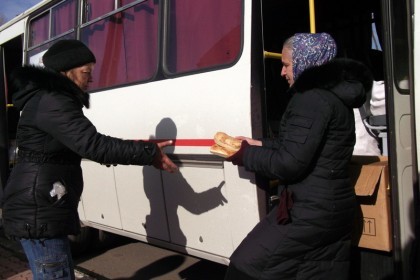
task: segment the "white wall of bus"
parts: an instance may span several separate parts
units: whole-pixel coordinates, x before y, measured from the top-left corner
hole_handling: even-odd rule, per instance
[[[176,175],[156,172],[149,167],[121,166],[107,168],[84,160],[83,167],[85,187],[79,212],[83,220],[89,223],[110,227],[115,231],[123,231],[133,233],[140,239],[149,234],[144,224],[153,207],[159,221],[168,221],[166,230],[164,223],[159,224],[162,228],[151,233],[156,240],[167,242],[168,246],[175,244],[192,254],[200,251],[215,256],[226,262],[233,251],[261,217],[260,192],[255,186],[253,174],[226,162],[219,168],[188,166],[180,168],[180,174]],[[251,96],[250,68],[251,54],[250,44],[251,24],[251,2],[245,0],[244,46],[241,58],[234,66],[226,69],[109,90],[91,94],[91,108],[85,111],[87,117],[92,120],[99,132],[126,139],[147,139],[155,137],[156,127],[163,119],[170,120],[175,125],[176,139],[212,139],[216,131],[224,131],[235,136],[240,135],[251,136]],[[180,205],[173,205],[174,196],[182,196],[183,192],[177,192],[177,187],[188,185],[197,194],[219,185],[223,182],[222,193],[228,202],[204,213],[195,214]],[[208,146],[176,146],[171,151],[175,154],[210,155]],[[153,206],[146,192],[149,183],[156,186]],[[148,174],[148,179],[145,183],[143,173]],[[168,212],[172,208],[176,213]],[[156,208],[156,204],[162,205]]]

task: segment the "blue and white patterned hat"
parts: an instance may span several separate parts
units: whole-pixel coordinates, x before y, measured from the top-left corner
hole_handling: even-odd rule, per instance
[[[292,54],[293,64],[293,70],[294,80],[296,80],[304,70],[314,66],[318,66],[324,64],[332,59],[336,56],[337,50],[336,44],[333,38],[327,33],[298,33],[293,36],[293,50]]]

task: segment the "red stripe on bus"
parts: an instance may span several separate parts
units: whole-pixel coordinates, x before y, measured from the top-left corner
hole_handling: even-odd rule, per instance
[[[172,140],[173,142],[173,146],[200,146],[209,147],[213,145],[214,144],[214,140],[212,139],[151,139],[147,140],[143,140],[152,142],[157,143],[169,140]]]

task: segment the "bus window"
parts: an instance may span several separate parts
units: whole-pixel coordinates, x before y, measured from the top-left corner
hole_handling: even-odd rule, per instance
[[[397,20],[393,21],[392,32],[393,30],[393,41],[394,47],[392,51],[393,53],[394,79],[395,86],[399,89],[400,93],[409,94],[409,84],[408,80],[409,74],[409,53],[407,25],[406,4],[403,4],[399,1],[392,1],[392,11],[393,13],[392,18],[402,20]]]
[[[53,7],[31,21],[29,27],[29,32],[30,34],[28,46],[29,48],[40,45],[45,42],[52,38],[56,37],[72,30],[76,27],[76,0],[69,0],[61,3]]]
[[[75,30],[77,21],[76,4],[76,0],[66,0],[52,7],[45,12],[31,20],[29,24],[29,35],[30,33],[28,44],[28,62],[37,65],[42,63],[41,58],[43,52],[47,50],[54,41],[49,41],[53,38],[60,39],[75,39]]]
[[[75,28],[76,24],[76,0],[70,0],[62,3],[56,6],[51,9],[51,38],[58,36]]]
[[[136,1],[137,0],[120,0],[121,4],[121,6],[124,6]]]
[[[150,80],[157,71],[158,55],[158,30],[159,8],[157,1],[150,0],[142,2],[125,10],[114,13],[101,20],[88,24],[81,29],[81,40],[92,50],[96,57],[97,61],[95,68],[93,79],[90,89],[95,90],[103,88],[142,81]]]
[[[177,1],[171,0],[169,4],[168,22],[169,26],[169,33],[167,37],[167,41],[165,68],[169,75],[195,71],[222,65],[228,65],[233,63],[238,59],[241,45],[242,0],[204,0],[200,1],[190,0]]]
[[[112,12],[115,8],[115,0],[86,0],[85,5],[85,14],[86,12],[85,22],[88,22],[106,14]]]
[[[49,10],[48,12],[37,18],[31,21],[29,28],[29,35],[30,33],[29,42],[29,47],[39,45],[49,39],[49,14],[50,16]]]
[[[123,7],[127,5],[135,2],[140,0],[117,0],[119,1],[111,0],[84,0],[84,16],[85,14],[83,21],[85,23],[94,20],[107,14],[119,8]]]

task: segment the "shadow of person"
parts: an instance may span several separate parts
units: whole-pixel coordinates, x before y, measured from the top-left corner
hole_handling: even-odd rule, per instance
[[[161,173],[159,183],[155,178],[157,177],[155,168],[143,168],[144,190],[150,204],[150,214],[146,216],[145,228],[148,242],[153,243],[154,239],[163,240],[175,245],[176,250],[182,253],[186,253],[187,237],[181,229],[178,213],[178,209],[180,206],[189,212],[195,215],[199,215],[210,210],[222,205],[227,202],[226,198],[222,195],[222,188],[225,183],[224,181],[219,182],[217,186],[204,187],[205,191],[196,192],[184,176],[183,173],[188,167],[183,166],[182,158],[178,158],[175,162],[179,167],[180,172],[173,174],[165,174]],[[163,118],[156,127],[156,134],[153,138],[158,140],[167,139],[173,139],[176,143],[177,129],[174,122],[169,118]],[[174,146],[164,148],[164,152],[175,159],[174,150]],[[203,177],[203,185],[206,184]],[[200,189],[203,189],[201,184]]]
[[[198,262],[183,270],[179,273],[180,279],[189,280],[220,280],[224,279],[225,273],[226,275],[227,266],[216,263],[210,263],[204,260]]]
[[[128,278],[117,278],[114,280],[145,280],[156,279],[156,277],[163,275],[171,271],[176,269],[184,263],[186,257],[179,255],[170,255],[172,256],[167,256],[160,259],[139,270],[132,276]]]

